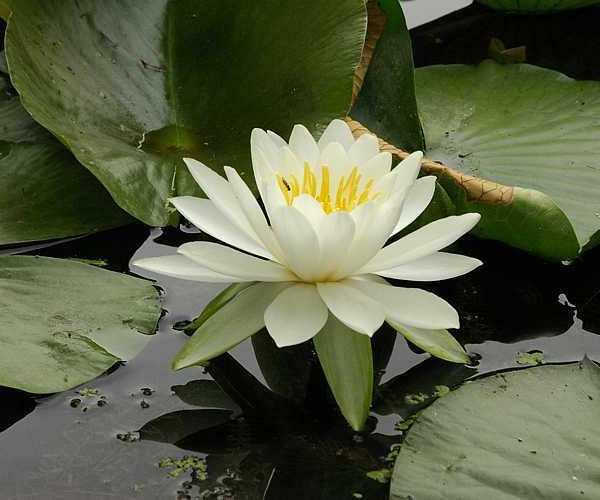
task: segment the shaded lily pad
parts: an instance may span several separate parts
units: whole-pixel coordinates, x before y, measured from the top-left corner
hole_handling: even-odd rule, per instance
[[[0,384],[34,393],[47,393],[63,391],[95,378],[119,361],[131,359],[145,346],[154,332],[160,313],[160,307],[156,290],[149,282],[77,262],[43,257],[9,256],[0,258]]]
[[[9,94],[9,85],[0,77],[0,245],[12,244],[75,236],[123,225],[131,221],[130,217],[115,204],[106,190],[74,157],[67,149],[32,119],[22,107],[18,98]]]
[[[437,175],[459,212],[480,212],[483,218],[473,232],[479,236],[498,240],[551,260],[573,259],[582,249],[586,250],[600,243],[600,143],[597,139],[600,128],[600,83],[572,80],[559,73],[528,65],[502,66],[489,60],[476,67],[457,65],[421,68],[416,71],[417,97],[426,138],[428,157],[458,169],[447,168],[433,162],[425,162],[424,169]]]
[[[498,10],[525,13],[537,13],[550,12],[573,9],[599,4],[598,0],[476,0],[481,3]]]
[[[267,127],[286,136],[294,123],[303,123],[315,130],[335,117],[344,115],[350,106],[353,73],[360,60],[366,27],[366,13],[363,0],[312,0],[283,7],[275,0],[260,3],[231,0],[216,2],[154,0],[143,5],[115,0],[99,2],[92,0],[24,0],[14,4],[6,36],[6,49],[12,80],[30,114],[71,149],[77,158],[103,183],[121,207],[149,225],[166,225],[173,214],[166,201],[170,196],[200,194],[180,157],[193,156],[220,170],[224,164],[234,165],[250,182],[249,138],[252,127]]]
[[[391,489],[391,498],[396,500],[412,498],[478,500],[482,498],[504,499],[521,498],[578,498],[595,494],[597,490],[597,464],[600,459],[600,438],[597,432],[597,416],[600,409],[600,369],[590,360],[579,363],[557,366],[543,366],[499,374],[466,384],[437,401],[423,412],[409,432],[396,463]]]

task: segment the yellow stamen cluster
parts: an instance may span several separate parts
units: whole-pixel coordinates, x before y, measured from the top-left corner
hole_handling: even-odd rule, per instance
[[[295,198],[302,194],[308,194],[318,201],[322,206],[324,211],[328,214],[335,211],[350,211],[358,206],[371,200],[378,195],[371,193],[374,182],[372,178],[361,187],[362,176],[355,166],[347,178],[343,176],[339,181],[333,197],[330,188],[330,172],[328,166],[321,166],[321,182],[319,187],[316,175],[308,163],[304,163],[302,182],[294,174],[284,177],[277,173],[277,181],[288,205],[292,205]]]

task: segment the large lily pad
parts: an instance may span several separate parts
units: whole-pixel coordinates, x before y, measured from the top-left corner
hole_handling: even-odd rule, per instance
[[[502,373],[465,385],[437,401],[423,412],[409,432],[396,463],[391,490],[393,499],[463,500],[532,498],[569,499],[595,497],[598,492],[598,464],[600,460],[600,436],[597,431],[597,417],[600,411],[600,369],[589,360],[580,363],[558,366],[543,366],[519,371]]]
[[[0,385],[21,389],[33,393],[48,393],[66,390],[97,377],[117,362],[132,358],[145,346],[155,330],[160,314],[160,307],[157,292],[149,282],[77,262],[50,258],[23,256],[0,257]]]
[[[174,195],[198,194],[198,189],[180,158],[189,155],[219,169],[228,163],[247,175],[250,171],[249,140],[252,127],[267,127],[286,136],[294,123],[303,123],[313,130],[348,111],[351,98],[353,74],[361,56],[366,27],[366,13],[363,0],[315,0],[285,4],[272,0],[257,3],[245,1],[155,0],[140,3],[117,0],[21,0],[14,5],[6,36],[6,48],[11,76],[26,108],[42,125],[54,133],[105,186],[122,208],[150,225],[166,225],[171,213],[167,200]]]
[[[0,77],[0,245],[11,244],[80,235],[122,225],[131,221],[130,217],[115,204],[106,190],[74,157],[70,152],[45,130],[33,121],[21,105],[18,98],[10,95],[8,83]]]
[[[598,0],[477,0],[481,3],[489,6],[495,9],[505,11],[525,13],[536,13],[549,12],[573,9],[598,4]]]
[[[460,212],[480,212],[483,218],[473,232],[479,236],[498,240],[551,260],[573,259],[582,249],[587,250],[600,242],[600,122],[600,82],[576,81],[556,72],[528,65],[501,65],[488,60],[476,67],[460,65],[426,67],[416,70],[417,100],[426,138],[428,156],[458,170],[427,162],[423,167],[436,175]]]

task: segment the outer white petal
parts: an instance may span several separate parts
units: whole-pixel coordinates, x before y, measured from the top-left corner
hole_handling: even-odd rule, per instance
[[[188,158],[183,158],[193,177],[204,192],[211,200],[224,216],[253,238],[258,241],[258,237],[251,227],[237,200],[230,185],[227,180],[202,163],[196,160]]]
[[[264,203],[265,209],[270,221],[273,219],[273,212],[280,207],[288,206],[283,194],[277,182],[276,178],[272,176],[263,183],[262,190],[264,194],[262,198]]]
[[[315,140],[308,130],[302,125],[295,125],[292,131],[289,142],[290,147],[301,161],[308,162],[311,166],[316,168],[318,166],[319,154],[319,149]]]
[[[377,138],[371,134],[362,134],[356,141],[349,150],[348,155],[353,166],[361,166],[377,155],[379,152],[379,143]]]
[[[390,285],[385,285],[366,280],[358,280],[350,279],[349,283],[378,303],[383,307],[386,317],[390,322],[403,324],[420,328],[431,329],[459,328],[458,314],[454,308],[444,300],[432,293],[423,290],[397,287]]]
[[[355,141],[349,127],[345,121],[338,119],[333,119],[327,127],[318,141],[318,145],[321,151],[322,151],[331,143],[335,142],[341,144],[347,152],[351,148]]]
[[[392,155],[388,152],[381,152],[372,158],[361,168],[361,172],[366,182],[371,179],[377,181],[386,175],[390,173],[392,164]]]
[[[389,278],[402,280],[419,281],[435,281],[453,278],[459,276],[466,274],[483,264],[479,259],[461,255],[442,252],[437,252],[420,259],[392,268],[380,271],[376,274]]]
[[[131,262],[133,266],[163,275],[185,280],[196,281],[211,283],[233,283],[238,279],[215,272],[198,264],[192,260],[182,255],[169,255],[167,256],[154,257],[141,259]]]
[[[259,149],[263,152],[265,161],[266,159],[267,164],[271,169],[275,168],[279,159],[279,149],[268,133],[261,129],[256,128],[252,130],[251,137],[251,152],[253,163],[256,150]]]
[[[235,169],[226,166],[225,171],[233,191],[252,228],[264,245],[271,253],[272,257],[265,256],[273,261],[273,257],[281,263],[285,262],[284,261],[281,250],[272,230],[268,224],[264,214],[258,202],[244,181]]]
[[[210,242],[192,242],[184,244],[177,249],[179,253],[193,260],[199,264],[218,273],[234,276],[236,281],[262,281],[266,282],[297,281],[297,277],[286,268],[274,262],[263,260],[222,245]]]
[[[385,314],[383,308],[376,302],[354,287],[351,286],[343,282],[332,282],[318,283],[317,288],[318,292],[332,314],[336,316],[340,321],[353,330],[366,335],[371,336],[379,329],[385,320]]]
[[[328,319],[328,310],[319,295],[314,285],[304,284],[296,284],[280,293],[267,308],[264,316],[266,328],[278,347],[283,347],[298,344],[310,339],[322,329]]]
[[[254,177],[261,196],[264,200],[265,194],[263,191],[263,184],[273,175],[273,169],[277,158],[271,152],[269,157],[263,148],[265,147],[269,148],[267,141],[269,138],[264,136],[267,134],[261,129],[256,128],[252,130],[251,137],[251,155]]]
[[[349,249],[354,237],[356,226],[354,219],[348,212],[334,212],[322,218],[317,230],[320,246],[320,274],[319,278],[324,279],[328,278],[335,274],[341,264],[340,253],[344,253]]]
[[[303,280],[311,282],[317,278],[319,273],[320,248],[317,234],[312,224],[297,208],[289,206],[285,206],[274,209],[271,222],[273,229],[284,254],[288,267]]]
[[[435,176],[427,176],[422,178],[417,179],[406,195],[403,205],[400,217],[392,235],[396,234],[413,222],[427,207],[435,194],[436,180]]]
[[[437,220],[423,227],[385,247],[369,262],[359,271],[362,273],[377,272],[404,264],[424,257],[446,247],[471,230],[480,220],[480,213],[469,213],[458,216],[452,216]]]
[[[231,223],[211,201],[206,199],[197,198],[190,196],[182,196],[169,199],[170,201],[181,214],[193,224],[202,231],[228,244],[248,252],[270,259],[273,257],[271,252],[267,251],[262,243],[258,242],[237,226]]]

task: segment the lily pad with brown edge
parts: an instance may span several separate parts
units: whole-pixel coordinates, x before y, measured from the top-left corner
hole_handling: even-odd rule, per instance
[[[410,429],[402,445],[393,473],[390,499],[395,500],[421,499],[436,500],[479,500],[483,498],[502,500],[521,498],[568,499],[596,497],[598,492],[598,462],[600,458],[600,437],[597,431],[597,416],[600,409],[600,367],[586,358],[583,362],[564,365],[548,365],[499,373],[467,383],[436,401],[422,412]]]
[[[131,359],[145,347],[155,331],[161,310],[157,291],[150,282],[74,261],[32,256],[0,256],[0,385],[39,394],[43,394],[67,390],[97,377],[117,363]]]
[[[497,10],[522,13],[544,13],[575,9],[595,5],[600,3],[598,0],[476,0],[479,2]]]
[[[20,0],[13,5],[6,36],[6,51],[12,80],[32,116],[70,148],[77,158],[101,181],[122,208],[147,224],[162,226],[177,217],[167,199],[179,195],[200,195],[199,189],[180,158],[193,157],[220,171],[223,165],[232,165],[251,183],[250,134],[253,127],[268,128],[286,137],[295,123],[303,123],[314,132],[334,118],[345,115],[350,107],[354,72],[360,60],[365,39],[367,15],[363,0],[311,0],[304,2],[261,1],[150,0],[141,3],[118,0]]]
[[[426,139],[428,160],[423,163],[423,171],[435,174],[459,213],[476,212],[482,213],[482,220],[472,232],[479,237],[497,240],[549,260],[569,260],[600,243],[600,96],[600,82],[575,81],[557,72],[525,64],[504,66],[491,61],[485,61],[478,66],[453,65],[425,67],[416,70],[417,99]],[[406,156],[405,152],[388,145],[388,149],[401,158]],[[359,124],[354,124],[355,134],[365,133]]]

